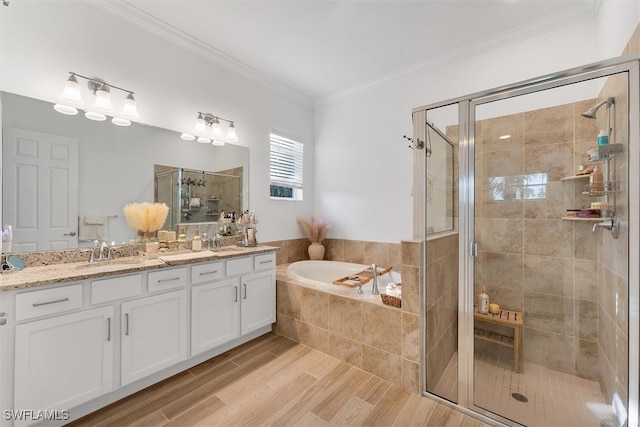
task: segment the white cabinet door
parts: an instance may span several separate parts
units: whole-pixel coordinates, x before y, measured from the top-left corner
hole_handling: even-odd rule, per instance
[[[275,322],[275,299],[276,294],[275,289],[275,271],[272,270],[241,277],[241,334],[243,335],[265,326],[269,325]]]
[[[126,302],[122,304],[122,321],[121,375],[122,385],[128,384],[186,359],[187,355],[187,317],[186,290],[181,290]]]
[[[240,285],[239,278],[234,278],[210,283],[193,287],[191,290],[192,294],[191,350],[192,356],[230,341],[240,336]]]
[[[113,326],[114,306],[103,307],[19,325],[16,328],[15,355],[15,400],[14,409],[19,410],[65,410],[95,398],[112,390],[114,358],[114,330]]]

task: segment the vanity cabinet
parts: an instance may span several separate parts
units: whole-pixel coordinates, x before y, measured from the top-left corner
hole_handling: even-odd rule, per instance
[[[191,353],[194,355],[226,343],[240,336],[240,283],[238,278],[210,282],[191,288],[192,297],[191,318],[192,322],[191,335]]]
[[[122,327],[121,350],[121,384],[125,385],[187,359],[187,337],[186,290],[180,290],[147,297],[122,303],[121,323]]]
[[[177,266],[168,266],[135,273],[116,274],[46,287],[0,292],[0,308],[4,321],[0,334],[0,371],[6,380],[0,382],[0,407],[18,410],[70,410],[75,418],[137,391],[270,331],[271,324],[275,322],[275,253],[266,253]],[[29,423],[4,419],[0,426],[23,425]]]
[[[275,271],[266,271],[241,277],[242,287],[241,312],[241,334],[243,335],[275,322],[276,301],[275,282]]]
[[[15,340],[15,368],[14,405],[15,409],[61,409],[70,408],[111,391],[113,384],[114,354],[114,306],[107,306],[16,325]]]

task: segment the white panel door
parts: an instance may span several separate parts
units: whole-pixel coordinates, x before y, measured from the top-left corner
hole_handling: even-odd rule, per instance
[[[17,128],[5,127],[3,131],[3,159],[5,167],[3,173],[3,223],[13,225],[13,245],[12,252],[19,252],[74,248],[78,247],[77,233],[78,221],[78,139]]]
[[[125,385],[175,364],[187,358],[187,317],[186,290],[181,290],[126,302],[122,304],[122,354],[121,365],[122,385]]]
[[[111,391],[113,383],[114,348],[113,322],[114,306],[107,306],[99,308],[23,324],[16,327],[15,346],[15,409],[66,410]]]
[[[241,306],[241,334],[244,335],[255,330],[273,323],[276,321],[276,288],[275,271],[272,270],[245,276],[241,278],[242,293]]]
[[[239,279],[235,278],[195,286],[191,289],[192,295],[192,309],[191,350],[192,356],[230,341],[240,336],[240,312]]]

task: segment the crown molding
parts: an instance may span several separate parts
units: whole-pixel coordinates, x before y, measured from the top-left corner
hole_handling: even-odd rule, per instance
[[[122,0],[115,1],[111,0],[88,0],[87,3],[97,7],[144,30],[176,45],[205,59],[223,67],[282,95],[298,103],[308,107],[313,107],[313,100],[311,96],[303,94],[255,69],[195,37],[188,34]]]
[[[478,40],[477,42],[468,44],[461,48],[444,53],[416,63],[408,67],[396,70],[349,89],[325,96],[315,100],[314,107],[329,105],[369,92],[380,86],[387,84],[395,80],[414,77],[418,76],[436,68],[444,67],[503,47],[523,41],[596,16],[599,10],[602,0],[589,0],[578,10],[569,10],[551,17],[542,18],[497,35]]]

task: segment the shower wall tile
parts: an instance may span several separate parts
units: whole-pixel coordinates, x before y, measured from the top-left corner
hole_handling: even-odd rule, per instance
[[[420,268],[417,266],[403,264],[401,273],[402,277],[402,310],[412,313],[417,314],[419,313],[420,301]]]
[[[524,174],[524,167],[523,163],[524,153],[522,148],[487,153],[483,153],[482,160],[482,176],[481,185],[490,185],[492,178],[508,178]]]
[[[572,198],[573,200],[572,186],[560,181],[555,181],[547,184],[545,189],[546,193],[544,198],[536,199],[528,199],[523,201],[524,215],[524,219],[556,219],[566,215],[566,209],[573,206]]]
[[[329,260],[338,261],[344,261],[344,240],[340,239],[326,239],[324,243],[325,247],[325,259]]]
[[[534,363],[552,369],[571,374],[575,374],[575,351],[574,338],[570,336],[539,330],[525,326],[524,331],[524,346],[523,357],[526,362]]]
[[[557,258],[529,255],[524,256],[524,287],[525,291],[569,297],[573,296],[574,277],[573,258]]]
[[[584,340],[597,341],[598,339],[598,331],[599,327],[598,322],[598,311],[597,302],[577,299],[576,298],[574,306],[575,332],[575,336]]]
[[[573,335],[574,327],[573,299],[550,295],[527,292],[525,292],[524,325],[535,329],[569,336]]]
[[[561,143],[555,140],[553,144],[549,143],[544,145],[527,145],[524,150],[524,159],[525,161],[524,174],[533,174],[546,173],[548,181],[559,181],[564,177],[575,175],[574,160],[574,146],[572,141]]]
[[[597,100],[594,98],[590,99],[586,99],[583,101],[579,101],[575,103],[574,117],[575,123],[575,134],[576,140],[587,139],[591,140],[592,142],[596,142],[596,137],[598,134],[598,128],[597,121],[582,116],[582,114],[590,108],[597,104]]]
[[[445,279],[445,273],[446,263],[445,259],[440,259],[428,265],[427,272],[427,282],[428,286],[426,290],[427,302],[427,307],[430,307],[436,303],[437,300],[443,296],[446,286]]]
[[[598,274],[598,266],[597,262],[590,260],[574,259],[574,291],[575,297],[580,299],[594,301],[598,301],[598,284],[597,280]]]
[[[574,129],[574,104],[563,105],[536,110],[524,113],[524,141],[525,145],[555,144],[565,142],[573,141],[574,137],[573,131]]]
[[[487,218],[521,218],[523,213],[523,199],[515,199],[515,198],[500,200],[497,194],[500,194],[501,189],[488,185],[483,185],[481,188],[481,203],[480,207],[482,217]]]
[[[480,122],[481,135],[478,139],[481,143],[481,147],[483,152],[497,151],[515,148],[523,146],[524,132],[524,113],[504,116],[484,120]],[[499,137],[504,135],[510,135],[511,137],[507,139],[500,139]]]
[[[402,251],[402,260],[403,264],[415,266],[421,266],[421,242],[405,241],[401,241]]]
[[[575,339],[575,353],[576,357],[575,370],[576,375],[583,378],[595,381],[599,380],[598,365],[598,346],[597,342],[579,339]]]
[[[572,223],[558,219],[559,220],[528,220],[524,221],[524,252],[528,254],[561,257],[571,257],[573,246],[573,227]]]
[[[385,266],[389,265],[388,249],[388,245],[386,243],[370,242],[364,242],[364,264],[370,265],[374,263]]]
[[[503,308],[510,310],[524,312],[524,292],[518,289],[499,287],[491,287],[488,288],[490,300],[499,304]]]
[[[402,382],[403,380],[402,388],[407,391],[415,393],[416,391],[421,390],[421,383],[419,373],[419,364],[415,362],[406,359],[402,359]]]
[[[500,287],[518,289],[523,289],[523,270],[524,266],[522,254],[516,254],[492,252],[481,252],[481,263],[482,269],[480,283],[487,288]]]
[[[507,219],[485,218],[482,221],[482,250],[489,252],[498,252],[521,253],[523,248],[523,220],[515,219]]]
[[[597,236],[593,235],[592,230],[592,223],[574,223],[574,256],[576,259],[597,260],[597,253],[598,247],[597,240]]]

